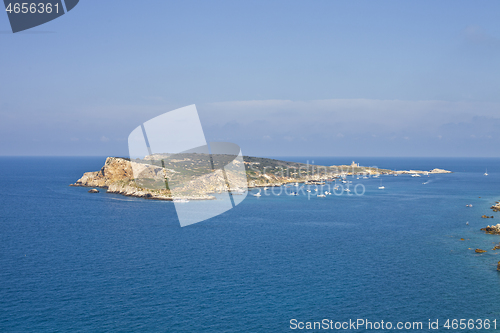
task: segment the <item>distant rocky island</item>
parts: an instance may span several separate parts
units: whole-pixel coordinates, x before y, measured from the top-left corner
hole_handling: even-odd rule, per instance
[[[81,186],[106,189],[107,193],[116,193],[129,196],[160,200],[173,200],[170,188],[172,183],[181,184],[182,199],[195,200],[201,200],[214,199],[213,194],[227,191],[238,192],[243,191],[249,188],[282,186],[289,183],[297,183],[319,184],[339,178],[348,176],[371,177],[383,174],[393,175],[410,174],[416,176],[422,174],[452,173],[439,168],[428,171],[414,170],[398,171],[361,166],[354,162],[350,165],[326,166],[315,165],[264,158],[245,156],[241,159],[234,159],[234,156],[197,154],[176,154],[175,158],[168,155],[152,155],[140,160],[131,160],[127,158],[113,157],[108,157],[103,167],[98,171],[84,173],[82,177],[70,186]],[[223,168],[231,164],[236,168]],[[245,174],[238,174],[237,167]],[[136,177],[139,172],[141,177]],[[179,195],[174,196],[178,199]]]

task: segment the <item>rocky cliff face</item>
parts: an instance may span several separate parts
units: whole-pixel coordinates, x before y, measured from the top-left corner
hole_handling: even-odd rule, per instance
[[[108,157],[103,167],[99,171],[93,172],[87,172],[76,182],[70,186],[80,186],[106,188],[108,193],[117,193],[122,195],[164,200],[172,200],[171,196],[168,190],[164,189],[160,189],[154,190],[141,188],[133,181],[134,175],[132,165],[137,164],[126,159],[113,157]],[[144,165],[136,165],[136,167],[150,173],[152,177],[157,176],[161,168],[152,166],[148,167]]]
[[[105,164],[100,171],[92,172],[87,172],[72,186],[80,186],[97,187],[106,188],[112,185],[116,182],[130,180],[134,178],[132,169],[131,162],[125,159],[113,157],[107,157]]]
[[[130,196],[162,200],[173,200],[171,191],[167,187],[166,180],[169,178],[174,179],[178,178],[176,171],[149,164],[138,163],[121,158],[113,157],[108,157],[103,167],[99,171],[93,172],[86,172],[80,179],[70,186],[98,187],[107,189],[107,193],[115,193]],[[217,170],[212,173],[204,175],[196,179],[183,181],[183,186],[176,187],[173,197],[178,198],[194,200],[203,199],[215,199],[209,193],[221,192],[225,190],[225,179],[221,170]],[[246,187],[246,179],[243,183],[240,178],[230,172],[227,172],[227,178],[233,185],[232,190]],[[134,170],[136,175],[140,175],[140,179],[134,180]]]

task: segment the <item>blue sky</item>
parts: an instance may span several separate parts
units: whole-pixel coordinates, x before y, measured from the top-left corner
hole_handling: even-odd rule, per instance
[[[496,1],[279,1],[106,1],[82,0],[75,9],[58,19],[25,32],[11,34],[6,14],[0,14],[0,155],[127,155],[127,135],[140,124],[162,113],[196,103],[208,141],[227,141],[239,144],[244,154],[267,156],[322,156],[500,156],[500,25],[498,21],[500,2]]]

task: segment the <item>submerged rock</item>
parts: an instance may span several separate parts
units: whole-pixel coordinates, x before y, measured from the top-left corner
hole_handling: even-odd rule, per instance
[[[95,189],[92,189],[87,192],[89,193],[99,193],[99,190]]]
[[[488,251],[480,249],[479,249],[475,249],[475,252],[478,253],[484,253]]]

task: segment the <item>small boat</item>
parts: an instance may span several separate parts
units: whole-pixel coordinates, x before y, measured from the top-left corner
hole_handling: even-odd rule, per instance
[[[381,178],[380,185],[378,188],[379,189],[385,189],[385,188],[382,184],[382,180]]]
[[[346,192],[351,192],[351,190],[347,188],[348,189],[343,190]]]
[[[420,177],[422,176],[416,173],[415,173],[410,176],[412,177]]]
[[[298,193],[297,192],[293,192],[289,195],[296,196],[298,196]]]
[[[311,191],[312,190],[307,190],[305,191],[310,193]]]
[[[484,176],[488,176],[487,170],[486,168],[486,173],[485,171]]]
[[[325,197],[327,196],[323,194],[319,194],[319,195],[316,196],[318,197]]]
[[[268,190],[268,187],[264,187],[264,190]]]
[[[297,187],[300,185],[296,182],[294,186],[298,186]]]
[[[253,194],[252,195],[256,197],[261,197],[260,191],[259,193]]]

